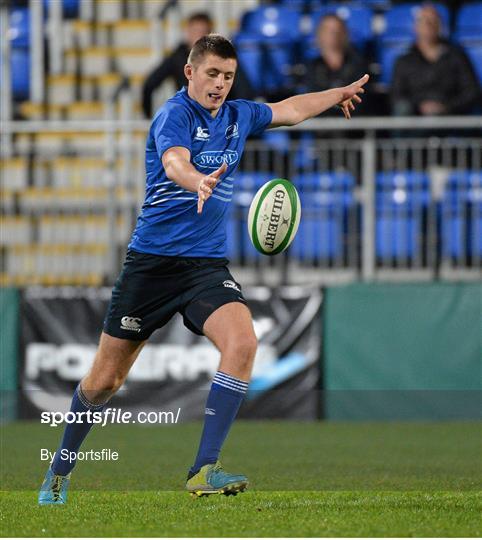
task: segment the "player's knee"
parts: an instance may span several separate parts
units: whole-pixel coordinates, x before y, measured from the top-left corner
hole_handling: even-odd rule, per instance
[[[126,374],[119,372],[113,372],[109,373],[105,373],[103,377],[99,378],[95,384],[85,392],[87,397],[96,403],[106,401],[117,392],[124,382],[126,378]]]
[[[126,374],[122,372],[115,372],[107,379],[106,384],[107,388],[105,390],[111,393],[111,395],[115,394],[120,388],[124,382],[126,378]]]
[[[236,359],[236,361],[238,364],[246,365],[248,368],[252,363],[256,354],[257,346],[257,339],[253,334],[248,336],[240,337],[232,340],[229,346],[229,355]]]

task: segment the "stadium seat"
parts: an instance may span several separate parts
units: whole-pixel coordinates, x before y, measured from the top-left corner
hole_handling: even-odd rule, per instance
[[[260,257],[260,253],[255,249],[250,240],[247,225],[247,219],[250,205],[257,190],[273,176],[266,172],[241,172],[236,174],[234,182],[235,186],[234,193],[233,202],[228,221],[227,242],[228,258],[230,257],[234,260],[238,260],[241,258],[252,261]]]
[[[401,204],[394,204],[377,204],[376,209],[376,257],[383,259],[412,259],[420,249],[422,237],[422,222],[420,212],[415,211],[411,205],[405,203]]]
[[[429,178],[426,173],[422,172],[408,171],[399,171],[401,172],[378,173],[376,179],[376,200],[378,204],[413,205],[422,206],[426,207],[430,201],[430,183]]]
[[[397,42],[380,44],[378,50],[378,59],[380,66],[380,71],[379,82],[389,86],[392,80],[394,67],[396,62],[399,57],[407,52],[411,44],[409,41],[399,41]]]
[[[30,53],[29,48],[23,47],[16,47],[11,49],[10,54],[11,77],[13,98],[19,101],[28,100],[30,93]]]
[[[310,193],[300,193],[302,216],[297,234],[290,249],[293,256],[301,261],[307,261],[311,262],[325,260],[337,260],[343,258],[345,252],[347,212],[353,203],[352,193],[341,194],[328,191],[317,191]]]
[[[11,10],[9,18],[9,24],[8,35],[10,42],[10,46],[15,48],[18,47],[30,47],[30,23],[29,8],[21,8],[19,7]]]
[[[457,14],[456,23],[455,36],[458,41],[465,44],[472,42],[478,43],[482,43],[482,2],[474,2],[461,6]]]
[[[371,9],[360,5],[348,5],[334,4],[321,8],[313,13],[311,19],[311,30],[305,39],[306,48],[304,48],[305,58],[317,56],[319,53],[316,43],[316,33],[318,25],[321,19],[328,14],[335,14],[343,20],[344,20],[347,26],[351,43],[356,47],[363,50],[372,38],[372,21],[373,13]]]
[[[420,252],[423,239],[423,219],[430,200],[429,179],[426,173],[410,171],[378,173],[376,179],[376,240],[375,245],[377,257],[383,259],[412,259]]]
[[[62,0],[62,4],[63,16],[67,18],[76,18],[79,14],[80,0]],[[44,0],[43,2],[45,11],[48,15],[50,6],[51,0]]]
[[[296,41],[299,36],[299,12],[280,6],[263,6],[254,10],[246,12],[242,18],[240,26],[240,31],[254,37],[265,38],[281,38],[288,40]]]
[[[412,41],[415,37],[414,30],[415,17],[422,3],[407,3],[394,6],[385,13],[385,31],[381,37],[384,42],[391,41],[408,40]],[[433,3],[441,18],[442,22],[442,33],[447,37],[449,30],[449,10],[445,5],[438,3]]]
[[[11,49],[10,54],[10,66],[12,82],[12,91],[14,99],[18,101],[29,99],[30,87],[30,18],[28,8],[22,7],[16,7],[9,12],[9,20],[8,37]]]
[[[240,62],[253,88],[258,92],[270,92],[277,91],[281,87],[288,83],[290,78],[291,66],[295,63],[296,55],[295,42],[281,37],[266,38],[262,36],[245,33],[240,33],[235,36],[234,41],[238,54]]]
[[[235,36],[234,41],[237,51],[239,61],[251,85],[256,92],[263,92],[263,82],[261,74],[263,74],[262,64],[263,58],[263,53],[258,39],[249,35],[240,33]]]
[[[263,133],[261,137],[263,141],[269,148],[269,149],[284,153],[289,151],[291,139],[289,134],[287,131],[277,130],[268,130]]]
[[[343,193],[351,192],[354,187],[354,179],[351,174],[343,171],[339,172],[320,173],[306,173],[298,176],[293,179],[293,182],[299,191],[304,192],[320,192]]]
[[[482,259],[482,171],[456,171],[449,176],[441,205],[441,217],[442,255],[444,259],[448,258],[463,259],[467,256]]]
[[[251,193],[254,197],[254,193],[265,183],[272,177],[269,172],[237,172],[235,176],[235,196],[244,193]]]
[[[301,13],[310,13],[322,7],[326,0],[281,0],[281,4],[291,9],[294,9]]]
[[[296,44],[299,38],[300,17],[298,12],[281,6],[265,6],[245,13],[242,18],[240,26],[240,31],[234,39],[239,52],[240,60],[253,87],[258,91],[275,91],[289,82],[290,70],[296,59]]]
[[[347,241],[348,229],[347,225],[349,212],[354,209],[354,199],[353,195],[354,179],[350,173],[333,171],[324,173],[308,173],[294,177],[293,182],[299,191],[302,210],[302,217],[297,235],[291,248],[291,254],[302,261],[336,260],[343,258]]]

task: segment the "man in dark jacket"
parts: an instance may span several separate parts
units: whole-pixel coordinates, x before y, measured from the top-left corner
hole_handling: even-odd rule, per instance
[[[392,114],[399,115],[412,114],[429,115],[460,114],[469,113],[478,100],[480,89],[474,70],[468,58],[462,50],[442,39],[440,34],[441,22],[437,10],[432,6],[424,6],[418,13],[415,25],[416,41],[408,53],[398,59],[395,66],[391,90]]]
[[[142,105],[144,114],[146,118],[152,118],[152,95],[157,88],[168,78],[173,79],[177,90],[188,84],[184,74],[184,68],[190,51],[196,41],[206,35],[212,33],[213,29],[213,23],[208,13],[200,12],[191,15],[186,22],[186,41],[180,44],[171,55],[165,58],[160,65],[149,74],[143,84],[142,93]],[[252,88],[243,71],[238,66],[238,71],[236,76],[236,80],[230,94],[230,99],[253,99],[256,97]]]

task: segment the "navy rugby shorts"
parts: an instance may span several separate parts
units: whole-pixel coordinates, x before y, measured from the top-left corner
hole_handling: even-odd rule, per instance
[[[222,305],[232,302],[246,303],[239,284],[235,282],[227,267],[228,260],[223,258],[191,258],[160,256],[128,250],[121,273],[114,286],[111,300],[104,323],[104,332],[115,337],[132,340],[145,340],[158,328],[164,326],[178,311],[183,317],[185,326],[197,335],[203,335],[203,326],[208,317]]]

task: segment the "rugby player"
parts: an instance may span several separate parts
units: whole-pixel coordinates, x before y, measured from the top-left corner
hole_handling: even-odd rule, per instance
[[[119,389],[151,333],[166,324],[176,312],[182,313],[185,325],[194,333],[205,336],[220,350],[221,358],[206,403],[204,426],[196,458],[188,474],[186,490],[197,495],[217,493],[234,494],[247,488],[248,481],[245,475],[227,473],[218,461],[221,448],[246,393],[257,345],[251,315],[239,285],[229,272],[225,255],[227,210],[232,197],[235,182],[233,174],[240,160],[247,138],[271,127],[295,125],[338,105],[348,119],[360,99],[368,74],[346,87],[294,96],[277,103],[265,104],[242,100],[226,101],[236,73],[237,57],[232,43],[220,35],[210,34],[198,40],[190,52],[185,69],[188,85],[173,96],[155,113],[146,142],[146,197],[129,245],[122,271],[114,287],[98,349],[91,369],[78,385],[73,397],[71,409],[74,413],[102,410],[109,398]],[[39,504],[62,504],[66,502],[70,475],[75,463],[62,459],[61,451],[77,452],[93,424],[85,422],[66,425],[60,445],[45,477],[39,496]]]

